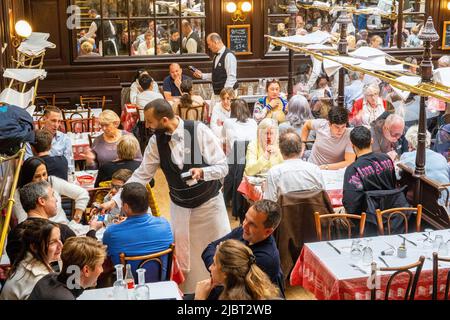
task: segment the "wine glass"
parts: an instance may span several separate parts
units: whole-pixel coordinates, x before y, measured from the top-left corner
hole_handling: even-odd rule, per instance
[[[373,251],[369,245],[372,240],[373,239],[364,239],[365,243],[365,245],[362,252],[362,259],[363,265],[368,266],[373,262]]]
[[[352,260],[358,260],[361,258],[362,252],[360,246],[360,240],[353,240],[352,242],[350,254]]]
[[[438,256],[448,256],[448,245],[450,244],[450,240],[446,241],[448,242],[443,242],[443,240],[439,246],[438,251]]]
[[[423,230],[427,233],[427,237],[424,241],[423,239],[423,249],[426,251],[432,250],[433,248],[433,240],[431,238],[431,232],[434,230],[426,228],[428,229]]]

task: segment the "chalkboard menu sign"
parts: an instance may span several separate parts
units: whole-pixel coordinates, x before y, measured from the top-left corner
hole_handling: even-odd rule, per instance
[[[227,25],[227,40],[228,48],[232,51],[237,55],[247,55],[252,54],[251,49],[251,41],[250,24],[244,25]]]
[[[442,50],[450,50],[450,21],[445,21],[444,24],[442,40]]]

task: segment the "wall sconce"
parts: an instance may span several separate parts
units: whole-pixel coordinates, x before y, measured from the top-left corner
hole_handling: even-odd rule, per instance
[[[13,47],[18,48],[22,40],[27,38],[31,35],[32,31],[32,29],[30,25],[27,21],[23,20],[19,20],[15,25],[15,35],[13,35],[12,39],[12,43]]]
[[[239,1],[237,5],[235,2],[230,1],[226,4],[226,8],[227,12],[232,14],[231,18],[233,22],[238,22],[236,21],[244,22],[247,18],[248,11],[249,12],[251,12],[252,8],[252,3],[249,1]]]
[[[448,1],[447,4],[447,9],[450,10],[450,1]]]

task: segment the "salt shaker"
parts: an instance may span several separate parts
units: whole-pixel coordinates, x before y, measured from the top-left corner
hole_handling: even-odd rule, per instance
[[[405,241],[405,239],[403,239],[403,243],[398,247],[397,252],[397,256],[400,258],[406,258],[407,252]]]

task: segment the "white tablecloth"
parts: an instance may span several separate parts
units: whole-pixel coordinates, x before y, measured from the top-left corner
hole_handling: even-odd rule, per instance
[[[182,300],[177,284],[173,281],[164,281],[158,282],[145,284],[149,287],[150,293],[150,300],[160,300],[171,299]],[[113,287],[108,288],[85,290],[83,294],[78,297],[78,300],[113,300]],[[133,289],[129,289],[128,294],[129,300],[133,300]]]
[[[340,255],[325,241],[305,244],[321,261],[326,268],[332,272],[338,280],[352,279],[370,276],[371,265],[363,265],[362,260],[352,260],[350,253],[351,244],[353,239],[338,240],[330,241],[335,247],[341,251]],[[377,257],[381,256],[385,260],[390,267],[404,266],[418,261],[419,257],[423,254],[426,258],[422,271],[432,270],[432,253],[438,249],[424,248],[423,241],[425,239],[424,232],[419,233],[414,233],[406,234],[406,238],[417,244],[417,247],[406,241],[407,254],[406,258],[398,258],[395,251],[394,255],[390,256],[385,256],[381,255],[381,251],[386,250],[390,248],[389,244],[397,248],[404,240],[397,235],[370,237],[361,239],[361,244],[365,244],[365,239],[373,239],[368,243],[373,251],[373,260],[377,263],[377,267],[386,267],[382,261]],[[435,235],[442,235],[444,242],[450,239],[450,230],[439,230],[431,232],[431,238],[434,239]],[[350,266],[350,264],[355,264],[367,272],[367,275]],[[446,263],[439,263],[443,265]]]
[[[345,168],[337,170],[321,170],[322,175],[324,179],[325,185],[326,190],[342,190],[343,188],[344,176],[345,172]]]

